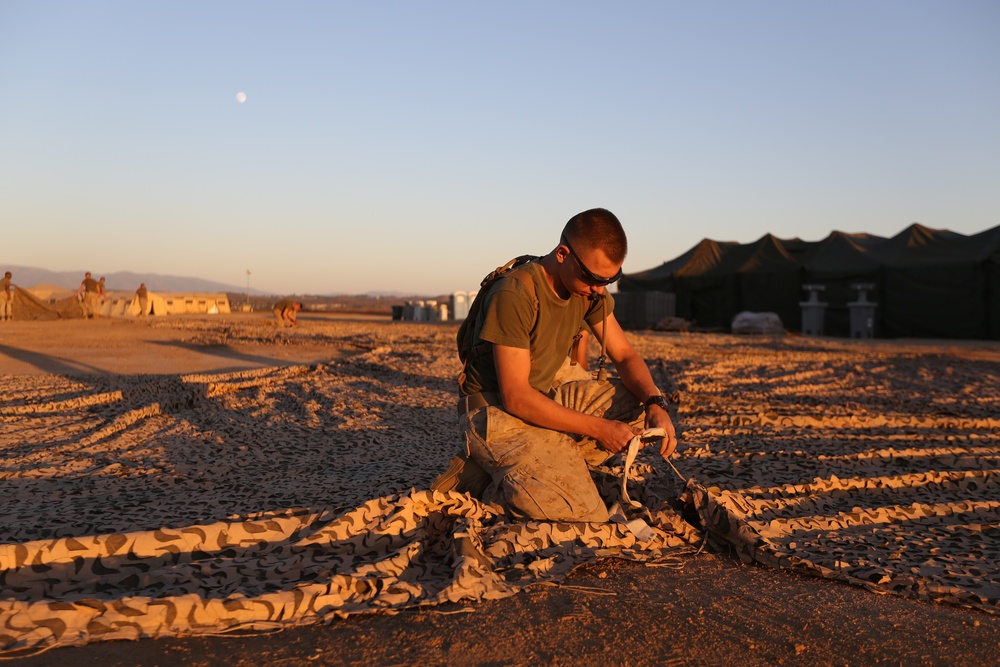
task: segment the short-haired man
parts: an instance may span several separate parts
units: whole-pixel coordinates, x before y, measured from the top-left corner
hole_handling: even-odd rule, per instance
[[[13,319],[12,315],[13,307],[12,272],[6,271],[2,280],[0,280],[0,310],[0,320],[7,321]]]
[[[140,317],[147,315],[148,301],[148,290],[144,282],[142,282],[135,292],[135,298],[138,302],[139,312]]]
[[[671,455],[678,444],[664,397],[656,386],[644,360],[635,352],[613,314],[614,301],[605,288],[620,277],[628,242],[618,219],[606,209],[592,209],[572,217],[563,230],[558,245],[548,254],[514,271],[526,271],[534,290],[527,286],[524,278],[507,274],[490,287],[474,325],[475,339],[486,343],[487,353],[470,358],[463,373],[459,403],[459,425],[466,444],[466,457],[488,474],[486,487],[479,494],[484,501],[498,503],[513,515],[532,519],[601,522],[609,521],[608,510],[590,474],[590,466],[599,465],[624,448],[643,428],[663,428],[667,434],[658,447],[665,458]],[[616,367],[620,380],[572,381],[553,388],[553,380],[571,348],[573,339],[584,325],[590,329]],[[459,458],[432,485],[431,489],[469,491]]]
[[[297,325],[297,313],[302,307],[302,303],[291,299],[285,299],[276,303],[273,309],[273,313],[280,326],[285,326],[292,327]]]
[[[82,294],[82,308],[84,317],[88,319],[98,317],[100,312],[100,290],[99,283],[93,279],[90,272],[86,272],[83,280],[76,293],[78,297]]]

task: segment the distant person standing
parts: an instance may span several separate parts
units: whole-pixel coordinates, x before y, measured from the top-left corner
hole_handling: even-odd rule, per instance
[[[12,320],[13,300],[13,293],[11,285],[12,273],[8,270],[0,282],[0,288],[2,288],[2,293],[0,293],[0,320],[7,321]]]
[[[102,276],[98,282],[98,292],[100,300],[100,304],[103,306],[106,300],[106,294],[105,277]]]
[[[144,283],[141,283],[134,296],[137,298],[140,310],[139,316],[144,316],[147,314],[148,298],[148,291]]]
[[[287,326],[291,327],[296,325],[297,312],[302,309],[302,303],[291,299],[285,299],[274,305],[273,312],[275,317],[281,326]]]
[[[79,298],[82,293],[82,307],[84,317],[88,319],[99,316],[99,307],[100,289],[98,281],[93,279],[90,272],[86,272],[85,277],[82,282],[76,293]]]

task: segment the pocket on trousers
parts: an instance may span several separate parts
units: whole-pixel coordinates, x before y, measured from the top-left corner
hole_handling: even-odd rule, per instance
[[[532,475],[530,470],[522,468],[513,468],[504,478],[501,485],[507,506],[528,518],[538,520],[584,522],[607,522],[609,518],[607,509],[592,482],[587,485],[562,484],[562,480],[555,478],[541,480]]]

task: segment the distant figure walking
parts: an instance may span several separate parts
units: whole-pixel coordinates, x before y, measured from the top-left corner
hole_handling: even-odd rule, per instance
[[[83,315],[87,319],[99,317],[99,308],[100,290],[102,289],[97,281],[93,279],[90,272],[86,272],[85,277],[82,282],[76,293],[79,298],[82,292],[82,303]]]
[[[137,298],[140,310],[139,315],[141,317],[147,315],[148,297],[148,291],[144,283],[141,283],[135,294],[136,298]]]
[[[2,293],[0,293],[0,320],[5,321],[13,320],[12,310],[13,312],[13,292],[11,286],[12,273],[8,270],[0,282],[0,288],[2,288]]]
[[[274,305],[273,312],[275,317],[281,326],[296,326],[296,322],[297,313],[302,307],[302,303],[291,299],[285,299]]]

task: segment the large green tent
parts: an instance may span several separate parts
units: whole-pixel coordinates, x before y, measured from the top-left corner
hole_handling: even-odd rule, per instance
[[[751,243],[720,242],[706,239],[678,257],[653,269],[623,276],[619,286],[620,293],[654,291],[676,294],[676,314],[705,328],[726,328],[740,311],[776,312],[788,330],[801,329],[801,303],[809,296],[803,285],[823,285],[820,300],[826,304],[824,330],[827,335],[850,336],[850,304],[858,298],[857,284],[875,285],[867,293],[868,301],[875,301],[875,333],[884,337],[912,337],[1000,339],[1000,226],[969,236],[945,230],[934,230],[915,223],[892,238],[836,232],[816,243],[767,235]]]

